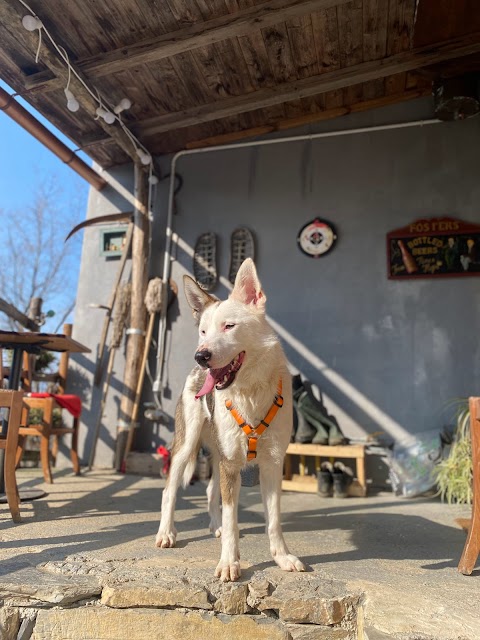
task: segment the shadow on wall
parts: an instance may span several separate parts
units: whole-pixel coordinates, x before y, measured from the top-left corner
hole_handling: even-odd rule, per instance
[[[295,336],[283,326],[269,316],[268,320],[283,341],[288,355],[291,354],[290,361],[293,369],[304,371],[313,371],[312,381],[323,390],[328,389],[328,396],[335,399],[335,404],[341,407],[342,411],[348,414],[349,408],[354,407],[354,414],[349,415],[350,419],[361,428],[361,423],[373,425],[372,431],[380,431],[385,432],[394,439],[401,439],[410,435],[406,429],[361,392],[347,380],[307,347],[304,342]],[[179,236],[177,243],[178,252],[177,260],[188,272],[194,253],[194,249]],[[233,286],[225,277],[220,276],[218,289],[214,294],[223,299],[228,296]]]

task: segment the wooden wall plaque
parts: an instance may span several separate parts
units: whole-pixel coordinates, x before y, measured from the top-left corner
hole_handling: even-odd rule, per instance
[[[475,224],[448,217],[417,220],[405,227],[391,231],[387,235],[387,260],[388,278],[393,279],[410,279],[431,277],[474,276],[480,275],[480,224]]]

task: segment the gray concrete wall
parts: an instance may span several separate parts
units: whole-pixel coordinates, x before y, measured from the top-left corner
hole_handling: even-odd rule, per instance
[[[336,415],[345,434],[354,437],[380,431],[394,438],[444,425],[444,406],[453,398],[476,393],[480,360],[475,335],[480,320],[479,283],[476,278],[400,281],[386,279],[386,233],[419,217],[452,216],[479,223],[480,184],[478,180],[480,120],[473,119],[465,122],[355,135],[271,147],[237,150],[182,158],[177,167],[185,182],[179,196],[175,227],[178,238],[171,277],[181,286],[182,274],[192,272],[192,251],[199,233],[215,230],[218,243],[218,271],[223,280],[213,293],[226,297],[231,233],[238,226],[248,226],[255,236],[257,267],[268,298],[267,310],[282,339],[291,364],[322,390],[327,407]],[[102,312],[87,310],[86,303],[107,300],[114,269],[97,256],[96,230],[86,231],[74,335],[94,348],[100,332]],[[197,333],[182,294],[172,308],[166,366],[164,407],[171,416],[185,376],[192,365]],[[324,123],[310,130],[340,129],[431,117],[430,101],[421,101]],[[335,250],[317,261],[306,257],[295,246],[299,228],[318,215],[333,221],[340,235]],[[161,184],[155,214],[152,274],[161,275],[166,191]],[[140,449],[149,450],[170,437],[168,426],[145,423],[136,442]],[[111,400],[99,458],[104,463],[111,461],[109,446],[114,437],[117,397]],[[113,195],[109,192],[90,197],[89,217],[113,210]],[[123,167],[112,175],[129,183],[132,175]],[[87,403],[86,422],[92,419],[94,406]],[[78,362],[91,370],[92,360],[82,359]]]

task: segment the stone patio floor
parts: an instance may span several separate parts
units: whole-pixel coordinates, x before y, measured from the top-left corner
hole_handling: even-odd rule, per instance
[[[68,470],[54,471],[54,485],[45,485],[38,470],[22,469],[19,473],[20,488],[42,487],[49,493],[46,497],[21,504],[22,524],[12,524],[6,505],[0,505],[0,596],[4,606],[0,610],[0,639],[119,640],[126,638],[223,638],[226,632],[214,626],[230,616],[229,638],[312,638],[378,640],[386,638],[452,640],[478,640],[480,636],[480,570],[465,578],[456,569],[466,536],[454,519],[471,515],[469,507],[443,504],[435,498],[406,500],[387,493],[348,499],[320,498],[314,494],[282,493],[283,527],[289,548],[311,566],[311,573],[288,575],[276,568],[269,555],[259,487],[242,487],[239,518],[241,531],[242,577],[239,586],[220,588],[212,578],[221,544],[209,534],[204,483],[198,482],[180,493],[177,506],[178,547],[161,551],[154,546],[164,481],[159,478],[117,474],[109,471],[93,471],[74,478]],[[92,611],[103,620],[87,633],[86,612]],[[259,633],[236,627],[237,619],[254,620]],[[168,632],[157,629],[154,613],[164,616]],[[183,616],[178,622],[174,617],[176,607]],[[199,629],[210,620],[208,631]],[[357,622],[351,625],[354,608]],[[108,619],[110,610],[117,616]],[[316,592],[320,600],[313,604]]]

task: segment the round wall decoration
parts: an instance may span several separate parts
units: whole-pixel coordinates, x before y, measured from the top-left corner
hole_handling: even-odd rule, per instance
[[[336,232],[333,226],[328,221],[316,218],[302,227],[298,233],[297,240],[300,250],[308,256],[314,258],[318,258],[324,255],[332,249],[337,238]]]

